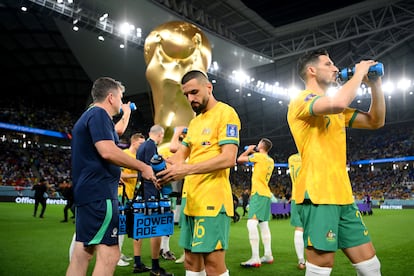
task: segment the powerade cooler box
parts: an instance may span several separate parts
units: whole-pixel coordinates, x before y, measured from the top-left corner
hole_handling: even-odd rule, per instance
[[[172,211],[162,214],[153,214],[149,215],[139,214],[134,214],[133,234],[133,238],[136,239],[147,238],[159,236],[172,235],[174,230],[174,216]]]
[[[151,199],[146,202],[139,200],[133,204],[133,230],[132,237],[135,239],[147,238],[159,236],[172,235],[174,230],[174,215],[171,209],[171,204],[169,198],[166,198],[159,201],[154,199],[152,201]]]

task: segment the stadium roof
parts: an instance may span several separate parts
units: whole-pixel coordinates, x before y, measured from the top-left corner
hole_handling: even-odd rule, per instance
[[[145,78],[145,64],[143,56],[142,41],[128,42],[123,50],[118,47],[122,39],[96,28],[95,19],[106,13],[113,22],[127,21],[142,29],[143,38],[155,27],[167,21],[180,20],[192,22],[204,31],[213,45],[213,60],[218,62],[223,71],[210,77],[217,79],[215,86],[216,97],[234,106],[242,119],[242,139],[256,139],[262,136],[282,136],[287,134],[286,114],[287,102],[285,98],[276,96],[263,101],[263,95],[243,86],[235,93],[236,86],[226,78],[232,70],[244,70],[251,76],[266,82],[278,82],[285,87],[302,85],[295,71],[297,57],[308,50],[323,47],[327,48],[338,67],[349,67],[361,59],[370,58],[384,62],[386,78],[404,76],[414,80],[414,2],[409,0],[327,1],[313,1],[196,0],[192,1],[166,0],[130,0],[118,1],[76,0],[71,4],[66,0],[60,5],[69,8],[73,13],[66,13],[66,9],[59,10],[55,0],[3,0],[0,4],[0,39],[1,77],[7,94],[16,96],[28,94],[41,98],[50,104],[65,105],[83,108],[88,104],[91,81],[106,74],[120,80],[126,85],[128,98],[136,102],[138,109],[135,117],[148,128],[152,122],[152,111],[149,85]],[[71,30],[76,19],[80,19],[78,32]],[[97,35],[102,35],[106,41],[98,41]],[[398,119],[407,120],[411,113]],[[28,11],[22,11],[21,6],[26,6]]]

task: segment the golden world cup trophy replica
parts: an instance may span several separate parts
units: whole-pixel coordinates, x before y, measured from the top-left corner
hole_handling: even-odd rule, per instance
[[[154,123],[163,126],[165,130],[164,143],[168,143],[171,139],[176,126],[187,126],[195,114],[183,93],[181,89],[181,79],[186,72],[193,70],[198,70],[206,73],[211,62],[211,47],[207,38],[199,28],[192,24],[182,21],[172,21],[160,25],[153,30],[148,36],[145,41],[144,48],[144,55],[147,66],[146,77],[151,87],[154,110]]]

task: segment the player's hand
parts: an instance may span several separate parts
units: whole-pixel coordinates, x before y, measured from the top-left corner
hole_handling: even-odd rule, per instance
[[[249,145],[245,151],[250,153],[251,152],[255,152],[256,145]]]
[[[152,167],[148,165],[145,165],[143,170],[141,172],[142,177],[147,180],[152,181],[154,183],[158,182],[154,174]]]
[[[187,175],[187,169],[189,165],[187,164],[171,164],[171,165],[166,168],[166,169],[161,171],[156,175],[158,179],[157,178],[157,183],[161,185],[167,184],[168,183],[172,181],[179,180],[183,178]]]
[[[379,62],[377,62],[373,60],[363,60],[361,61],[355,65],[355,70],[354,75],[361,74],[364,78],[364,80],[367,79],[367,75],[370,67],[375,65]]]
[[[130,101],[128,101],[128,102],[121,105],[121,107],[123,114],[129,115],[131,114]]]

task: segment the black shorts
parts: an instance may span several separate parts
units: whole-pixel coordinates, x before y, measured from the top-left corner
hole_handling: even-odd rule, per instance
[[[119,217],[118,200],[105,199],[93,202],[83,205],[77,207],[76,212],[76,241],[82,242],[85,246],[101,244],[110,245],[114,245],[118,244],[118,235]]]

